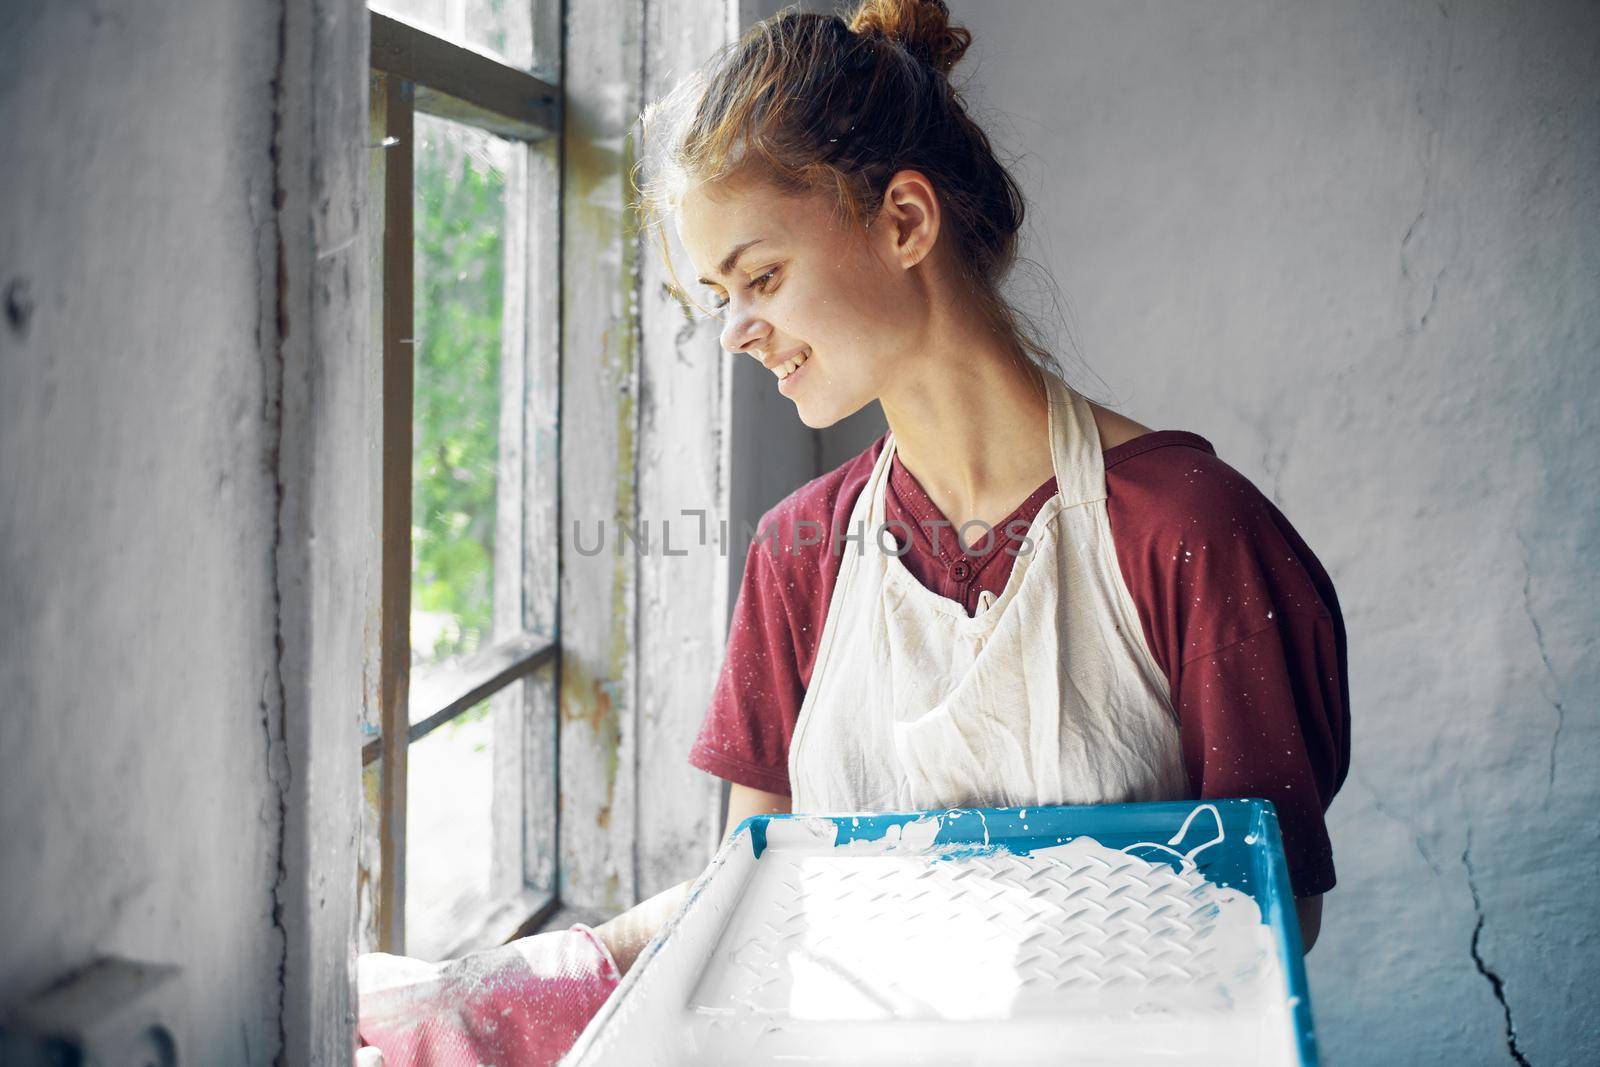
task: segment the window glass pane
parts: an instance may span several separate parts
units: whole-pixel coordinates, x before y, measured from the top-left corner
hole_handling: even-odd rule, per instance
[[[499,436],[506,189],[513,146],[474,128],[420,114],[415,119],[415,375],[413,481],[412,661],[414,666],[473,651],[491,641]]]
[[[380,0],[369,5],[373,10],[397,17],[435,35],[489,54],[519,68],[528,69],[532,60],[532,15],[534,0]]]
[[[493,722],[489,701],[484,701],[408,747],[405,934],[407,955],[428,960],[450,958],[453,949],[472,933],[490,901],[492,852]]]

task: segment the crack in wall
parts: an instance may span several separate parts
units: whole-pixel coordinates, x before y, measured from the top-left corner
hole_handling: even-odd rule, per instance
[[[1432,40],[1428,41],[1426,59],[1413,100],[1415,114],[1421,120],[1424,140],[1419,159],[1422,174],[1417,213],[1403,235],[1399,250],[1401,280],[1413,291],[1419,279],[1413,268],[1416,252],[1410,247],[1414,239],[1426,238],[1439,228],[1432,222],[1421,234],[1418,229],[1424,222],[1436,183],[1442,134],[1449,117],[1448,87],[1451,78],[1454,46],[1453,30],[1448,24],[1449,14],[1441,1],[1436,8],[1445,23],[1441,32],[1442,48],[1437,48]],[[1432,275],[1427,306],[1404,327],[1403,334],[1415,334],[1424,330],[1437,305],[1440,284],[1454,256],[1454,242],[1439,256],[1445,263]]]
[[[1275,437],[1276,428],[1272,420],[1248,404],[1229,405],[1229,409],[1260,441],[1261,470],[1266,484],[1263,493],[1279,510],[1286,510],[1283,493],[1284,474],[1294,443],[1296,432],[1290,425],[1286,437],[1280,440]]]
[[[1434,278],[1431,284],[1429,302],[1421,315],[1418,324],[1418,330],[1425,328],[1429,317],[1437,303],[1439,287],[1439,282],[1444,276],[1447,268],[1441,268]]]
[[[1414,235],[1416,228],[1425,218],[1425,209],[1419,210],[1417,214],[1403,236],[1400,247],[1401,256],[1400,261],[1402,278],[1408,281],[1411,280],[1410,266],[1407,256],[1407,249]]]
[[[1522,532],[1519,528],[1514,530],[1520,547],[1523,567],[1522,600],[1524,611],[1532,628],[1541,662],[1548,677],[1558,693],[1562,687],[1550,661],[1541,625],[1533,609],[1531,598],[1531,570],[1530,553]],[[1556,761],[1561,734],[1565,726],[1566,713],[1563,701],[1554,697],[1545,696],[1556,714],[1556,722],[1551,740],[1547,776],[1547,802],[1552,797],[1556,775]]]
[[[1400,244],[1400,270],[1402,280],[1411,284],[1416,281],[1412,271],[1411,256],[1408,250],[1418,227],[1426,217],[1426,210],[1420,210],[1407,229]],[[1437,305],[1440,283],[1449,269],[1447,264],[1435,271],[1430,283],[1430,292],[1427,304],[1418,318],[1414,329],[1418,331],[1425,329],[1427,322]],[[1426,188],[1431,182],[1431,177],[1425,177],[1424,200],[1427,196]],[[1431,169],[1431,154],[1428,165]]]
[[[257,349],[263,361],[264,415],[269,431],[265,460],[273,491],[273,524],[269,563],[272,597],[273,663],[264,683],[259,706],[261,725],[266,742],[266,771],[269,785],[275,790],[277,823],[273,851],[274,876],[270,891],[272,921],[277,938],[275,1017],[278,1040],[273,1062],[280,1067],[286,1062],[288,1039],[285,1017],[289,939],[285,903],[288,880],[287,857],[289,817],[288,797],[291,773],[286,744],[287,690],[284,665],[285,645],[283,616],[282,565],[285,490],[283,478],[284,406],[287,277],[282,214],[285,196],[282,174],[283,101],[288,29],[287,0],[278,5],[276,50],[269,85],[271,111],[268,150],[272,194],[270,212],[265,224],[269,230],[274,274],[271,286],[258,286],[264,303],[258,316]],[[270,299],[273,331],[269,339],[261,328]],[[275,704],[268,700],[270,688]]]
[[[1488,966],[1480,951],[1480,941],[1485,922],[1485,916],[1476,883],[1475,873],[1470,859],[1471,845],[1471,830],[1469,826],[1467,834],[1467,842],[1461,858],[1464,867],[1476,917],[1470,944],[1470,954],[1479,974],[1489,982],[1492,992],[1503,1011],[1507,1050],[1519,1067],[1532,1067],[1520,1049],[1511,1008],[1505,994],[1505,982],[1499,974]]]
[[[1373,803],[1377,811],[1407,831],[1418,854],[1433,872],[1436,877],[1442,877],[1441,869],[1424,845],[1421,836],[1415,829],[1410,822],[1388,807],[1382,797],[1372,785],[1359,775],[1351,776],[1372,797]]]

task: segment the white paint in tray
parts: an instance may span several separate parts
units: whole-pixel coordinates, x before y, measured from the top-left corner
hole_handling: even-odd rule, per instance
[[[727,851],[654,953],[640,960],[573,1052],[571,1062],[586,1064],[922,1063],[953,1064],[1298,1063],[1285,978],[1270,930],[1250,894],[1210,883],[1185,861],[1180,869],[1141,857],[1170,847],[1156,842],[1120,851],[1083,836],[1021,855],[999,849],[975,855],[971,846],[933,845],[940,823],[931,817],[892,827],[883,838],[836,845],[836,826],[828,819],[773,820],[759,863],[747,843]]]

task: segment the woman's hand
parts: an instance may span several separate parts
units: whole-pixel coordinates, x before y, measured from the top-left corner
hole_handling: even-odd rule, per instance
[[[661,926],[680,907],[694,879],[690,879],[661,892],[593,929],[611,955],[619,970],[625,974]],[[746,817],[758,814],[789,812],[792,798],[784,795],[769,793],[734,783],[730,791],[727,822],[724,833],[725,841]]]
[[[680,883],[648,899],[594,928],[594,932],[604,945],[621,973],[626,974],[640,953],[661,926],[681,905],[693,879]]]

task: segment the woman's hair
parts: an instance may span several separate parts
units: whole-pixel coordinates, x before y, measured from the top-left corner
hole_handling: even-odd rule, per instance
[[[674,285],[678,284],[662,226],[692,185],[755,178],[791,195],[831,189],[839,216],[862,230],[876,217],[890,178],[900,169],[916,169],[930,180],[940,200],[944,230],[953,244],[953,257],[978,307],[999,335],[1013,339],[1017,356],[1060,374],[1060,365],[1042,341],[1034,322],[1003,295],[1000,287],[1016,261],[1025,204],[1020,190],[948,77],[973,40],[968,30],[950,23],[947,5],[939,0],[864,0],[850,17],[785,9],[749,29],[643,113],[644,146],[639,165],[647,174],[639,204],[643,225],[656,235]],[[679,299],[693,301],[678,285]]]

